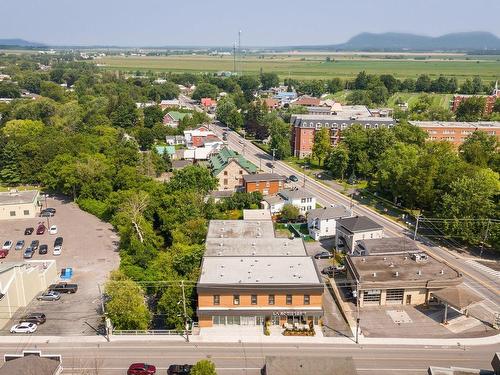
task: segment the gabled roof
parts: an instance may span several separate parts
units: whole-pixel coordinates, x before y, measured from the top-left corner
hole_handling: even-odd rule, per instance
[[[174,121],[179,121],[186,117],[187,116],[191,114],[187,113],[183,113],[175,111],[171,111],[166,114],[171,117]]]
[[[283,182],[286,178],[284,176],[274,173],[259,173],[261,174],[244,175],[243,178],[245,182],[252,182],[271,181],[278,181],[282,180]]]
[[[338,220],[338,224],[344,228],[352,233],[361,232],[371,231],[376,230],[381,230],[384,228],[379,224],[369,218],[365,216],[354,216],[356,217],[351,217]]]
[[[282,196],[284,198],[288,200],[307,198],[314,198],[315,196],[311,193],[310,192],[300,188],[293,188],[291,189],[284,189],[279,191],[278,194]]]
[[[168,145],[166,146],[155,146],[155,148],[159,155],[163,155],[166,153],[171,156],[175,154],[176,152],[175,146],[172,146]]]
[[[248,173],[257,173],[257,167],[246,159],[241,155],[234,151],[225,147],[219,151],[219,153],[210,157],[209,162],[212,169],[213,175],[216,176],[232,161],[236,162]]]
[[[333,219],[346,218],[352,215],[351,211],[343,205],[339,205],[332,207],[326,207],[314,209],[309,211],[307,215],[309,219],[310,218],[324,220],[329,219]]]
[[[308,96],[301,96],[303,97],[297,98],[299,99],[292,104],[298,105],[309,106],[319,106],[321,102],[322,101],[318,98],[316,98]]]

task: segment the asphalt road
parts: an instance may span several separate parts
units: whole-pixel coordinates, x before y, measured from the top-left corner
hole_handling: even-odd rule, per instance
[[[346,206],[352,205],[354,214],[367,216],[384,226],[385,235],[389,237],[397,237],[410,234],[408,229],[368,208],[353,202],[349,198],[306,175],[299,172],[282,161],[275,161],[274,172],[288,176],[292,174],[296,175],[299,179],[295,186],[305,187],[309,191],[316,195],[318,203],[327,206],[340,203]],[[439,259],[439,257],[464,274],[464,283],[485,298],[484,302],[490,319],[495,312],[500,313],[500,278],[487,273],[448,250],[437,246],[427,246],[422,244],[421,247]],[[270,172],[271,168],[266,165],[273,158],[234,131],[229,131],[227,137],[228,146],[244,155],[249,160],[266,172]],[[218,135],[222,137],[223,127],[215,123],[211,128]]]
[[[64,374],[93,374],[106,375],[125,374],[130,362],[145,362],[155,365],[159,369],[158,374],[166,374],[165,369],[171,364],[193,364],[199,360],[207,358],[215,362],[218,374],[237,374],[258,375],[264,363],[266,356],[273,355],[331,357],[352,356],[360,374],[412,374],[425,375],[428,366],[452,366],[491,369],[490,363],[495,351],[499,348],[494,346],[472,347],[449,347],[361,346],[355,346],[318,344],[314,345],[306,344],[293,345],[287,344],[264,345],[254,344],[193,344],[163,341],[145,342],[115,342],[98,344],[40,344],[35,347],[46,354],[61,354],[63,359]],[[33,349],[33,346],[0,344],[0,355],[7,353],[18,353],[23,349]]]

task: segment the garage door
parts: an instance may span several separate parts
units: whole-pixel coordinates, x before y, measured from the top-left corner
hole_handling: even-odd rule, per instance
[[[404,290],[405,289],[388,289],[386,293],[386,304],[403,304]]]
[[[363,292],[363,304],[366,305],[379,305],[380,303],[381,295],[381,291],[379,290],[367,290]]]

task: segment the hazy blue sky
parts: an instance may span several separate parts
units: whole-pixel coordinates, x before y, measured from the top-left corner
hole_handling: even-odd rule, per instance
[[[248,0],[244,1],[230,0],[0,0],[0,38],[18,38],[54,44],[108,44],[133,46],[138,45],[231,45],[237,38],[237,31],[242,29],[242,45],[280,45],[341,43],[361,31],[376,32],[396,31],[433,35],[461,31],[490,31],[500,36],[500,0],[308,0]]]

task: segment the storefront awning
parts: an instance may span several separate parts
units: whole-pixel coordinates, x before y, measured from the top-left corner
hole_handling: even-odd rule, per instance
[[[436,298],[461,311],[466,309],[473,304],[479,302],[483,300],[483,298],[462,284],[461,285],[446,288],[431,292]]]

